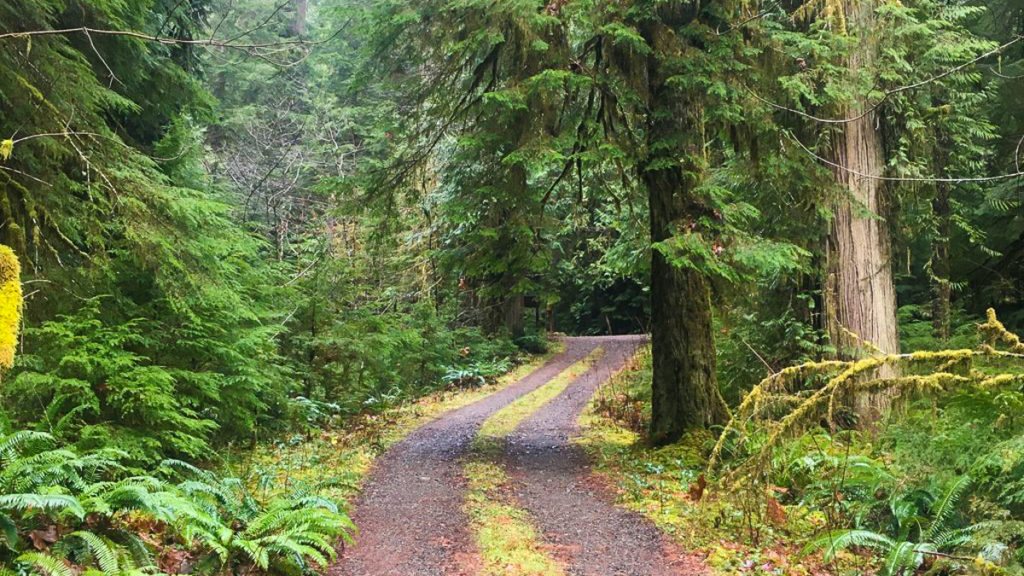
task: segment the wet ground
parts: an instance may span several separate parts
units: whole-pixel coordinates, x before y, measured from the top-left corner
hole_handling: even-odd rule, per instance
[[[591,475],[587,455],[570,441],[580,413],[599,386],[624,365],[644,340],[636,336],[566,338],[564,351],[518,382],[468,406],[446,414],[412,433],[377,461],[352,516],[360,531],[355,544],[346,548],[327,574],[331,576],[471,576],[477,573],[478,562],[462,509],[465,487],[460,468],[479,427],[490,416],[514,400],[538,388],[600,346],[605,353],[563,392],[525,420],[510,437],[501,458],[512,479],[511,493],[519,505],[535,517],[540,532],[571,576],[676,576],[701,574],[700,566],[672,546],[648,520],[639,515],[613,505],[614,497]]]

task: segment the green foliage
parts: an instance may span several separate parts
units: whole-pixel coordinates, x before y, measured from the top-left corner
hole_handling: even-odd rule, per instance
[[[965,476],[954,481],[947,491],[932,505],[931,516],[923,525],[920,518],[908,516],[918,511],[912,506],[893,506],[894,519],[901,527],[896,540],[880,533],[862,529],[842,530],[829,532],[810,542],[805,548],[805,552],[822,551],[826,561],[831,562],[839,551],[855,547],[865,547],[877,549],[886,556],[880,572],[881,576],[896,576],[915,572],[925,561],[929,554],[940,552],[949,552],[969,542],[971,533],[977,530],[977,525],[952,530],[949,523],[957,502],[972,480]],[[907,540],[916,529],[917,539]]]
[[[257,569],[264,572],[296,573],[313,566],[324,567],[334,556],[335,539],[347,539],[354,526],[336,503],[311,493],[298,493],[261,502],[252,497],[239,479],[222,478],[179,461],[164,461],[152,475],[129,474],[121,462],[128,455],[111,449],[82,453],[51,447],[56,440],[49,435],[21,431],[2,437],[4,470],[0,476],[0,524],[4,529],[4,545],[0,559],[49,576],[87,570],[96,574],[144,574],[158,568],[177,572],[188,562],[201,574],[234,573],[241,569]]]
[[[475,387],[492,383],[499,376],[509,371],[510,365],[507,359],[488,361],[479,361],[463,366],[449,366],[441,380],[452,387]]]
[[[971,326],[980,310],[996,304],[1011,328],[1024,320],[1019,278],[1024,268],[1019,181],[942,181],[929,176],[976,177],[1019,170],[1021,43],[976,64],[960,66],[1020,34],[1020,0],[979,4],[934,0],[875,3],[871,26],[849,21],[838,0],[759,5],[745,2],[400,0],[300,3],[212,0],[13,0],[0,5],[0,235],[21,260],[27,301],[19,360],[2,382],[3,421],[28,430],[0,438],[0,504],[6,566],[53,575],[187,570],[159,562],[177,558],[202,573],[299,572],[326,563],[348,526],[335,507],[309,494],[262,503],[236,481],[164,460],[215,461],[220,447],[274,438],[303,438],[351,418],[371,418],[441,386],[474,387],[494,381],[520,351],[541,352],[546,326],[586,334],[645,331],[664,318],[651,318],[651,258],[663,258],[712,284],[721,393],[742,415],[720,446],[733,473],[749,455],[763,468],[720,521],[757,537],[765,483],[787,489],[782,503],[829,513],[827,557],[848,546],[873,546],[889,553],[888,574],[919,567],[924,548],[988,554],[1006,566],[1024,545],[1020,374],[1012,354],[947,352],[979,344]],[[831,159],[842,124],[807,117],[843,117],[862,98],[884,140],[884,175],[888,181],[884,219],[898,285],[902,350],[913,356],[850,366],[820,362],[758,387],[764,374],[831,355],[821,310],[836,178],[813,154]],[[635,494],[685,490],[704,447],[697,441],[633,470]],[[877,436],[854,434],[845,395],[885,387],[905,394]],[[649,368],[636,381],[599,400],[605,414],[637,431],[647,423]],[[83,26],[189,40],[225,38],[275,48],[234,50],[113,34],[18,34]],[[870,66],[850,69],[850,56],[866,40],[879,49]],[[30,553],[26,540],[52,526],[61,537]],[[868,373],[900,362],[908,371],[880,383]],[[650,200],[661,176],[666,184],[666,207]],[[668,213],[652,243],[651,211]],[[946,498],[965,477],[964,499]]]

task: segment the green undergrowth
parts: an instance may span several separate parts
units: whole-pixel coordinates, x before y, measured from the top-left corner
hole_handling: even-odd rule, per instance
[[[710,432],[693,432],[677,444],[655,448],[647,444],[644,432],[650,410],[651,349],[647,346],[635,356],[624,369],[602,386],[580,418],[581,433],[577,440],[594,458],[594,469],[608,480],[615,490],[619,504],[646,516],[679,543],[683,549],[706,557],[706,562],[715,574],[763,574],[804,576],[814,574],[865,574],[871,565],[849,553],[841,554],[826,573],[817,557],[801,557],[798,541],[807,538],[824,525],[823,515],[806,508],[787,509],[786,526],[760,525],[755,539],[751,537],[751,526],[738,503],[706,492],[699,494],[707,455],[715,439]]]
[[[719,444],[718,461],[708,466],[717,439],[709,432],[693,432],[677,444],[660,448],[648,447],[644,432],[650,407],[650,352],[642,350],[627,368],[600,390],[581,419],[583,431],[579,441],[595,457],[596,469],[616,487],[620,503],[647,516],[688,550],[703,554],[716,574],[813,574],[907,576],[912,574],[997,576],[1024,573],[1024,393],[1020,385],[1024,367],[1016,352],[1024,347],[991,316],[983,330],[999,337],[977,351],[942,352],[965,366],[943,364],[940,377],[913,371],[916,364],[931,361],[932,355],[906,355],[909,363],[897,383],[946,378],[953,384],[901,391],[887,417],[870,428],[829,426],[828,416],[779,432],[785,411],[768,402],[757,418],[774,417],[766,424],[744,419]],[[1011,352],[995,352],[997,342],[1011,347]],[[802,403],[809,393],[797,393],[794,398]],[[778,374],[785,378],[794,368]]]
[[[558,396],[574,381],[587,371],[604,353],[604,348],[598,347],[584,358],[569,367],[547,383],[533,391],[517,399],[494,414],[484,422],[474,440],[474,452],[490,452],[496,450],[504,439],[517,428],[520,423],[540,408]]]
[[[251,489],[262,498],[271,498],[279,493],[299,491],[316,491],[329,497],[346,502],[352,500],[377,457],[418,427],[449,411],[469,405],[519,380],[538,368],[565,348],[561,342],[552,342],[547,353],[533,357],[499,377],[492,383],[469,389],[456,388],[438,391],[411,402],[404,403],[378,413],[368,413],[349,420],[342,425],[261,445],[244,452],[237,452],[227,465],[235,474],[248,479]]]
[[[483,574],[494,576],[560,576],[565,574],[564,568],[548,554],[528,512],[512,504],[503,489],[509,480],[502,467],[494,463],[478,460],[466,463],[463,470],[468,484],[465,510],[470,519],[472,532],[483,564]]]

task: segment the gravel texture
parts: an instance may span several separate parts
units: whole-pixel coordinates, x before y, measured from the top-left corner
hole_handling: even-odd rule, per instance
[[[536,518],[539,529],[557,552],[570,576],[676,576],[705,574],[700,562],[682,553],[647,519],[640,515],[614,505],[614,495],[591,475],[588,455],[570,439],[578,429],[578,418],[597,388],[622,367],[644,341],[637,337],[611,337],[603,340],[605,352],[600,361],[570,385],[564,392],[526,419],[509,438],[505,452],[505,464],[513,481],[513,492],[519,504]]]
[[[592,351],[601,340],[593,338],[567,338],[565,350],[521,380],[473,404],[448,413],[416,430],[396,445],[377,461],[354,508],[353,519],[359,529],[355,544],[343,550],[338,561],[328,571],[329,576],[467,576],[474,573],[475,556],[466,518],[462,511],[465,487],[461,472],[462,458],[468,454],[471,442],[483,421],[509,403],[544,384]]]
[[[541,386],[601,345],[605,354],[561,394],[523,422],[509,440],[502,458],[513,480],[512,493],[520,505],[535,515],[542,533],[572,576],[665,576],[701,574],[698,563],[675,550],[648,520],[613,505],[614,498],[591,476],[586,454],[570,441],[580,413],[598,386],[624,365],[643,340],[639,337],[566,338],[566,350],[521,380],[473,404],[448,413],[414,431],[377,461],[354,508],[353,518],[360,531],[355,543],[343,550],[327,576],[470,576],[478,573],[478,561],[462,509],[466,489],[461,472],[462,462],[480,425],[494,413],[517,398]]]

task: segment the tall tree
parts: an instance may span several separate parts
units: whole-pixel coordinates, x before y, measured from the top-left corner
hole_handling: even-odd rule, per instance
[[[689,429],[721,424],[728,412],[717,388],[711,295],[712,278],[733,276],[726,248],[744,210],[724,199],[725,189],[709,180],[712,166],[724,161],[722,146],[741,111],[728,80],[743,68],[744,36],[729,27],[741,8],[740,3],[630,0],[611,2],[512,2],[495,11],[493,3],[424,0],[411,7],[405,3],[379,9],[375,21],[391,23],[377,34],[389,60],[401,59],[427,114],[421,122],[431,128],[418,136],[445,166],[442,188],[451,191],[447,206],[465,206],[474,226],[459,226],[464,234],[485,223],[456,254],[479,278],[509,294],[521,293],[522,280],[507,284],[486,276],[490,270],[507,279],[543,269],[546,255],[531,248],[529,238],[543,238],[547,232],[541,215],[550,195],[562,193],[581,202],[588,186],[591,201],[619,203],[618,193],[642,198],[650,214],[652,336],[654,355],[652,438],[661,444],[677,440]],[[525,250],[534,255],[524,267],[509,257]],[[741,256],[756,242],[737,242],[729,248]],[[517,215],[533,216],[533,230],[520,223]],[[445,149],[438,126],[456,145]],[[516,242],[505,242],[507,233],[525,231]],[[411,155],[423,162],[428,155],[416,150]],[[497,221],[478,216],[497,213]]]
[[[686,76],[694,73],[695,61],[703,57],[700,34],[693,40],[687,40],[687,27],[700,28],[699,15],[688,2],[638,4],[650,11],[636,24],[649,50],[642,62],[641,76],[647,79],[643,109],[647,126],[640,173],[648,194],[651,242],[655,245],[651,265],[651,293],[653,369],[651,439],[657,443],[674,442],[688,429],[721,424],[727,417],[728,411],[718,391],[716,377],[716,361],[709,282],[703,270],[671,262],[661,246],[702,219],[713,215],[711,203],[701,188],[706,175],[703,108],[700,83]]]
[[[830,335],[840,354],[844,356],[869,347],[885,353],[899,352],[896,300],[892,269],[892,247],[888,228],[886,190],[879,178],[884,174],[885,160],[879,122],[865,94],[856,93],[853,102],[845,111],[851,121],[842,124],[833,144],[834,174],[845,194],[834,206],[834,218],[827,251],[826,324]],[[874,77],[877,47],[874,17],[874,2],[845,0],[840,5],[848,31],[857,38],[857,46],[851,49],[846,65],[850,74],[860,80]]]

